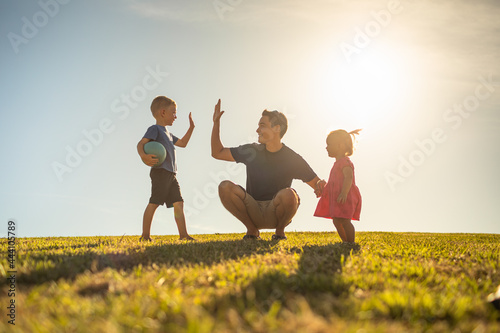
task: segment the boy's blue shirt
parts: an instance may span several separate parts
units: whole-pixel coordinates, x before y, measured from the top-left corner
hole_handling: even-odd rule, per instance
[[[178,141],[178,138],[167,130],[165,126],[157,125],[151,125],[147,130],[143,138],[146,138],[161,143],[165,147],[167,154],[165,161],[161,165],[155,168],[163,168],[170,172],[177,173],[176,156],[175,148],[174,144]]]

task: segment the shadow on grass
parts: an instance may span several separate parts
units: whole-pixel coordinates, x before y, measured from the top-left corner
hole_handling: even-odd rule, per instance
[[[60,279],[74,279],[80,274],[88,270],[95,273],[109,267],[118,270],[131,271],[140,265],[149,266],[155,264],[160,266],[164,265],[173,266],[191,264],[201,264],[210,265],[226,260],[232,260],[256,254],[272,253],[277,242],[259,241],[226,240],[228,241],[216,241],[170,244],[153,244],[145,246],[132,246],[128,248],[121,248],[113,253],[100,254],[90,251],[84,254],[47,254],[33,253],[29,255],[29,261],[30,271],[24,273],[20,270],[17,278],[19,283],[26,285],[38,285],[51,281],[56,281]],[[82,247],[81,243],[73,248],[78,248]],[[6,284],[6,278],[0,284]],[[123,250],[127,252],[118,252]]]
[[[226,295],[206,305],[208,311],[221,313],[221,315],[230,308],[235,308],[240,313],[244,313],[249,309],[254,309],[261,313],[268,313],[274,304],[279,304],[279,308],[286,308],[292,312],[297,312],[296,305],[304,299],[315,313],[328,317],[333,311],[340,315],[350,312],[349,306],[341,298],[349,292],[350,284],[342,276],[342,269],[351,256],[359,252],[360,247],[338,243],[321,246],[305,246],[301,248],[294,248],[290,250],[301,253],[298,270],[294,272],[273,271],[263,275],[249,282],[240,293],[232,295]]]
[[[274,269],[250,281],[236,294],[229,294],[213,299],[207,304],[202,305],[210,312],[222,316],[229,309],[234,309],[242,315],[249,307],[266,314],[274,304],[294,312],[299,300],[305,300],[310,308],[316,313],[326,317],[334,311],[340,315],[350,310],[343,296],[348,292],[350,285],[342,276],[343,267],[350,257],[358,252],[360,248],[338,243],[319,246],[315,245],[307,245],[288,248],[287,253],[296,253],[300,255],[297,269],[291,272]],[[99,253],[89,247],[89,252],[71,255],[67,252],[59,254],[33,253],[29,255],[30,270],[24,273],[20,270],[17,277],[20,285],[33,286],[61,279],[72,280],[86,271],[97,273],[107,268],[111,268],[120,271],[132,271],[141,265],[144,267],[156,265],[177,267],[187,265],[212,265],[228,260],[238,260],[248,256],[272,253],[284,249],[275,241],[255,241],[226,240],[189,243],[175,243],[121,246],[115,250],[109,246],[102,250],[110,253]],[[108,289],[107,283],[103,282],[80,291],[81,295],[105,294]],[[82,247],[80,243],[74,247]]]
[[[235,294],[227,293],[211,299],[202,305],[207,311],[218,318],[226,318],[228,310],[235,310],[243,321],[243,325],[251,328],[252,324],[244,314],[251,310],[277,317],[280,311],[285,310],[294,313],[302,311],[301,304],[305,304],[317,315],[329,318],[334,313],[340,316],[347,316],[354,311],[352,302],[347,302],[350,282],[342,276],[344,266],[351,256],[356,255],[359,251],[359,246],[351,246],[339,243],[320,245],[307,245],[288,248],[281,246],[277,241],[255,241],[225,240],[190,243],[175,243],[121,246],[115,250],[108,246],[100,252],[89,248],[89,252],[72,255],[66,253],[56,254],[32,253],[29,258],[31,270],[17,275],[19,284],[29,287],[63,279],[72,280],[87,271],[97,273],[107,268],[111,268],[120,271],[132,271],[141,265],[145,267],[154,265],[178,267],[186,265],[211,265],[230,260],[237,260],[254,255],[261,255],[285,250],[289,254],[296,253],[300,255],[297,268],[292,272],[272,268],[266,273],[260,275],[241,286],[241,291]],[[79,290],[79,294],[83,296],[106,295],[109,289],[108,281],[97,282]],[[107,250],[111,253],[101,253]]]

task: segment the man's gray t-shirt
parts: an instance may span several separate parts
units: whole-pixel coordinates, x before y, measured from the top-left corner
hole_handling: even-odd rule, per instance
[[[231,153],[235,161],[246,165],[247,174],[246,191],[256,200],[260,201],[271,200],[282,189],[290,187],[293,179],[299,179],[305,182],[309,182],[315,178],[316,174],[303,158],[285,145],[277,152],[269,152],[264,144],[253,143],[230,148]]]
[[[177,173],[176,156],[175,148],[174,144],[178,141],[178,138],[170,133],[165,126],[157,125],[151,125],[147,130],[143,138],[146,138],[161,143],[165,147],[167,154],[165,161],[161,165],[155,168],[162,168],[174,173]]]

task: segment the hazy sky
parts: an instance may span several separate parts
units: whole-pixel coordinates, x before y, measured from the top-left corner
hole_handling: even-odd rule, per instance
[[[185,202],[188,230],[191,234],[241,232],[246,229],[222,207],[216,193],[218,181],[228,178],[244,186],[246,173],[243,166],[215,160],[209,155],[213,108],[218,98],[222,98],[222,141],[227,148],[256,140],[257,123],[263,109],[277,109],[287,114],[290,128],[282,141],[304,157],[321,178],[327,178],[334,161],[325,152],[325,138],[330,130],[363,128],[352,159],[363,202],[361,221],[354,223],[358,231],[400,231],[500,233],[500,20],[499,1],[343,1],[247,0],[161,1],[94,1],[44,0],[0,2],[1,61],[0,118],[0,227],[0,235],[6,235],[8,219],[16,219],[18,236],[140,235],[143,212],[150,195],[149,168],[141,162],[135,147],[154,120],[148,108],[156,95],[168,95],[178,103],[178,119],[169,130],[180,138],[188,128],[188,112],[192,112],[197,127],[187,148],[177,148],[178,177]],[[288,231],[334,231],[330,220],[312,217],[317,201],[311,189],[300,181],[293,181],[302,203]],[[152,227],[152,234],[177,234],[172,210],[158,208]]]

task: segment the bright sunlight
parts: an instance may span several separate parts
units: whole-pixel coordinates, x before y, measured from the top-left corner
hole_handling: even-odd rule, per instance
[[[367,50],[350,63],[346,61],[332,64],[327,76],[323,78],[324,94],[327,98],[328,109],[329,115],[335,114],[336,119],[356,127],[369,127],[380,121],[386,122],[400,110],[403,101],[408,95],[408,80],[412,77],[410,73],[410,67],[405,64],[407,60],[392,54]]]

